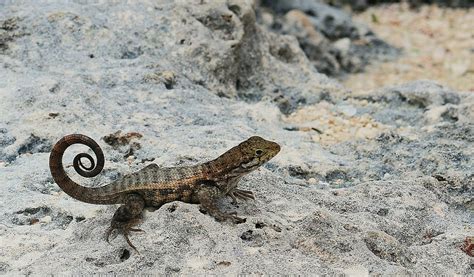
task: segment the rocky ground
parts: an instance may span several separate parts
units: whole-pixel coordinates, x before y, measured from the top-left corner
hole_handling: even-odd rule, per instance
[[[474,93],[447,88],[431,81],[415,81],[396,86],[351,92],[338,82],[316,71],[318,62],[303,49],[304,33],[321,37],[331,49],[340,38],[350,47],[355,41],[349,37],[329,37],[320,29],[297,24],[318,22],[315,14],[301,9],[280,10],[255,4],[251,1],[204,1],[184,2],[154,1],[93,3],[57,1],[36,5],[25,3],[0,3],[0,111],[0,273],[9,275],[30,274],[148,273],[182,275],[275,274],[390,274],[473,275],[474,259],[469,247],[474,235]],[[68,166],[68,171],[75,180],[89,186],[97,186],[152,163],[162,166],[188,165],[209,160],[250,136],[257,135],[277,141],[283,150],[263,168],[245,178],[240,186],[254,191],[257,199],[234,206],[224,199],[222,209],[236,211],[248,220],[243,224],[220,223],[199,211],[198,206],[179,202],[170,203],[155,212],[146,212],[141,228],[147,232],[130,237],[141,253],[134,252],[119,235],[108,245],[103,236],[116,207],[85,204],[70,198],[54,183],[48,169],[49,150],[58,139],[68,133],[82,133],[97,139],[107,158],[104,172],[92,181],[80,177]],[[73,156],[84,148],[78,147],[66,153],[64,163],[70,164]],[[282,20],[282,29],[274,30],[269,20]],[[293,26],[285,23],[290,16],[299,20]],[[344,64],[339,51],[335,64]],[[297,30],[297,34],[280,30]],[[384,43],[388,49],[399,49]]]
[[[347,75],[343,83],[347,87],[356,91],[370,90],[385,86],[401,84],[412,80],[427,79],[435,80],[439,83],[457,90],[474,92],[474,30],[471,25],[474,20],[474,5],[469,9],[442,8],[435,5],[428,5],[422,6],[417,9],[410,9],[407,4],[394,4],[370,8],[362,13],[356,15],[354,21],[367,23],[378,36],[399,49],[403,49],[403,53],[398,59],[382,63],[373,63],[365,68],[364,72]]]

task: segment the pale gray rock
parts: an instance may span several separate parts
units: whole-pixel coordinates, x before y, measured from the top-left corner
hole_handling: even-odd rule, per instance
[[[260,21],[268,30],[282,34],[288,34],[296,37],[300,46],[318,71],[330,76],[341,77],[348,73],[361,72],[372,61],[382,61],[393,60],[399,56],[400,50],[379,39],[367,26],[352,21],[351,15],[345,11],[328,5],[324,1],[312,0],[261,0],[262,8]],[[269,21],[269,14],[273,15]]]
[[[354,97],[336,82],[315,71],[294,37],[270,33],[256,23],[253,3],[245,1],[206,1],[199,3],[157,1],[90,3],[60,2],[2,3],[0,9],[0,111],[0,273],[8,275],[109,274],[214,275],[267,274],[314,275],[351,273],[390,274],[473,275],[473,260],[460,249],[465,238],[473,234],[473,98],[471,94],[452,91],[430,82],[416,82]],[[146,212],[141,228],[147,232],[130,237],[141,253],[132,251],[120,235],[107,244],[103,235],[117,206],[90,205],[69,198],[53,181],[48,168],[49,151],[57,140],[69,133],[83,133],[96,139],[106,154],[105,170],[94,181],[81,178],[68,166],[69,175],[84,185],[98,186],[152,163],[164,166],[188,165],[210,160],[253,134],[282,144],[282,152],[260,170],[244,178],[241,187],[255,191],[257,200],[233,206],[227,199],[220,203],[223,209],[237,212],[248,219],[242,224],[220,223],[200,212],[198,206],[179,202],[170,203],[153,212]],[[323,99],[353,116],[367,114],[394,129],[373,140],[348,141],[331,146],[317,145],[306,133],[287,129],[283,114]],[[120,130],[124,133],[136,132],[142,135],[121,146],[107,144],[103,138]],[[64,163],[70,166],[73,155],[85,148],[75,147],[66,153]],[[406,134],[395,128],[412,125],[411,133]]]
[[[413,8],[419,8],[425,5],[435,4],[442,7],[461,8],[470,8],[474,7],[474,2],[470,0],[408,0],[407,3]],[[374,0],[370,1],[366,0],[324,0],[323,2],[339,7],[345,7],[350,6],[353,10],[357,11],[361,11],[366,9],[370,6],[393,3],[397,1],[389,0]]]

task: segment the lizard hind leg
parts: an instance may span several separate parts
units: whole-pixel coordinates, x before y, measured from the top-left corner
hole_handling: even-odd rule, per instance
[[[131,242],[129,238],[130,232],[144,232],[143,230],[133,227],[140,223],[142,218],[142,214],[145,204],[143,197],[137,194],[128,194],[126,198],[125,204],[118,208],[114,215],[112,219],[111,224],[106,233],[106,241],[109,242],[109,238],[113,231],[116,230],[123,234],[127,242],[134,250],[138,252],[136,248]]]

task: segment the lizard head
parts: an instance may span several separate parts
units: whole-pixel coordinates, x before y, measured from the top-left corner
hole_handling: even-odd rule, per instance
[[[240,164],[242,168],[254,169],[260,166],[268,161],[278,154],[280,150],[280,145],[274,142],[266,140],[258,136],[252,136],[238,146],[242,154]]]
[[[229,171],[236,175],[242,175],[256,169],[274,157],[280,150],[280,145],[274,142],[266,140],[257,136],[253,136],[234,147],[215,160],[216,162],[221,165],[224,171]]]

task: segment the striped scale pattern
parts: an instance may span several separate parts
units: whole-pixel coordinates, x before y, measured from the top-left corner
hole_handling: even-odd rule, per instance
[[[146,206],[159,207],[165,203],[177,200],[190,203],[196,202],[194,195],[201,184],[211,181],[219,186],[220,191],[224,194],[228,193],[235,188],[240,177],[254,170],[269,160],[279,152],[280,146],[273,142],[265,140],[259,137],[252,137],[227,151],[216,159],[199,165],[183,167],[160,168],[157,164],[151,164],[136,172],[127,175],[122,178],[101,187],[93,188],[81,186],[70,178],[65,171],[62,162],[63,154],[70,145],[77,144],[82,144],[91,148],[96,157],[97,163],[89,155],[84,153],[78,154],[74,160],[74,168],[82,177],[93,177],[99,174],[104,166],[104,156],[100,146],[92,139],[82,134],[72,134],[64,137],[55,144],[51,152],[49,162],[50,170],[54,180],[68,195],[83,202],[95,204],[124,204],[128,194],[138,194],[143,197]],[[86,167],[80,162],[81,157],[89,160],[91,167]]]

